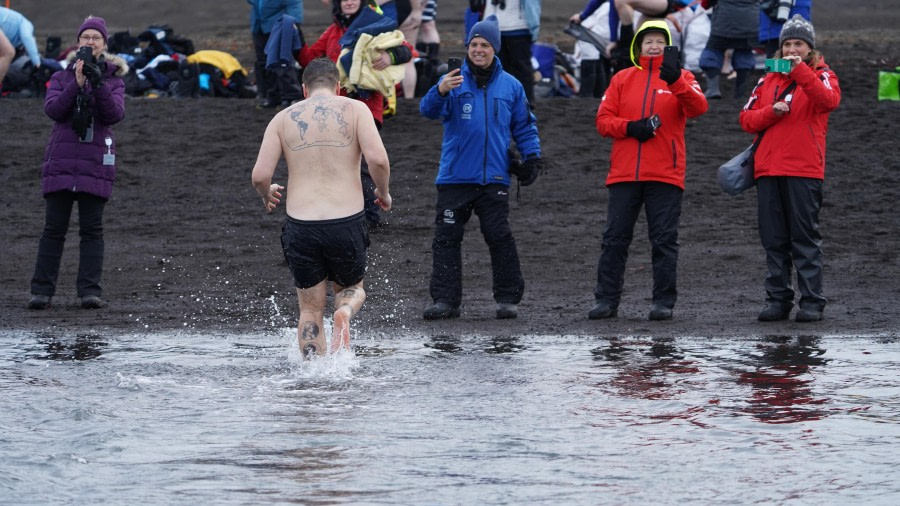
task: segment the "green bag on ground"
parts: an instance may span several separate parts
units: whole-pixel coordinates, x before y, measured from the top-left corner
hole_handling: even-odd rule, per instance
[[[896,67],[896,71],[879,71],[878,101],[885,100],[900,101],[900,67]]]

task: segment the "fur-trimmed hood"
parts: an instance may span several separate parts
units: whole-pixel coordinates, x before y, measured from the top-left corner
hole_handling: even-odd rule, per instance
[[[126,61],[122,57],[105,51],[102,56],[107,64],[108,65],[112,65],[116,67],[116,71],[113,75],[120,78],[126,75],[129,71],[129,67]],[[75,61],[77,54],[77,50],[72,50],[65,59],[67,69]]]

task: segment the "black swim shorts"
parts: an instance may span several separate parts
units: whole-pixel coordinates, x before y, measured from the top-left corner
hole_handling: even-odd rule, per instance
[[[327,279],[343,287],[354,285],[363,279],[366,268],[369,239],[365,223],[364,211],[349,217],[329,220],[313,221],[297,220],[287,216],[283,226],[281,241],[285,258],[293,275],[296,287],[302,289],[310,288]]]

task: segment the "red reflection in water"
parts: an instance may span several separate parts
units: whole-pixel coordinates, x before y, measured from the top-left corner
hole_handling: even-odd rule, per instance
[[[663,400],[674,399],[687,391],[681,384],[682,376],[697,374],[700,370],[695,361],[685,358],[683,353],[675,345],[674,339],[656,338],[649,342],[626,342],[613,337],[609,341],[609,347],[591,350],[596,359],[616,367],[616,372],[609,382],[598,383],[596,386],[603,389],[613,386],[619,396],[626,398],[653,400]],[[656,414],[648,418],[651,424],[674,420],[685,420],[699,426],[706,426],[695,419],[704,412],[704,408],[696,407],[677,412]]]
[[[777,424],[819,420],[827,416],[829,412],[818,407],[829,403],[828,398],[818,398],[813,395],[812,388],[814,380],[813,368],[824,366],[828,362],[821,357],[826,351],[818,347],[818,337],[806,337],[770,336],[756,347],[762,354],[750,356],[756,363],[755,370],[739,372],[738,382],[751,386],[751,395],[748,400],[749,406],[745,411],[761,422]]]

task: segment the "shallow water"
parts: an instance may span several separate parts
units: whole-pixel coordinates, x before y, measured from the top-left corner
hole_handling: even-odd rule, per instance
[[[553,336],[490,337],[354,336],[354,352],[302,364],[291,328],[278,333],[251,335],[152,334],[130,335],[0,334],[0,503],[206,503],[229,504],[288,503],[516,504],[521,503],[587,504],[703,503],[900,504],[900,348],[895,337],[851,336],[768,336],[738,340],[695,338],[662,339]]]

